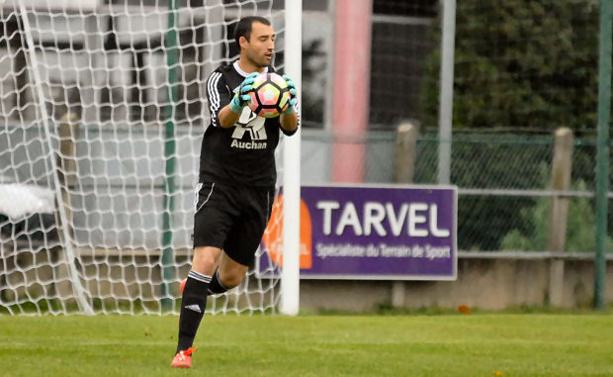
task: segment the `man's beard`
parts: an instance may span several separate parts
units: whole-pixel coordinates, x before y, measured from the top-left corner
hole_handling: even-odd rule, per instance
[[[249,58],[249,59],[253,65],[254,63],[254,65],[259,68],[263,68],[267,67],[269,63],[265,63],[261,61],[259,61],[250,57]],[[264,58],[261,59],[264,60]]]

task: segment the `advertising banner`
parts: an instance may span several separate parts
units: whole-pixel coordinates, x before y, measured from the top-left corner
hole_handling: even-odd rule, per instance
[[[456,228],[457,208],[457,189],[453,187],[433,187],[396,185],[390,186],[367,185],[359,186],[305,186],[301,187],[300,278],[342,279],[415,280],[456,280],[457,271]],[[263,239],[264,253],[259,260],[259,272],[275,270],[269,265],[282,266],[282,222],[277,220],[282,213],[282,205],[276,205],[269,227]]]

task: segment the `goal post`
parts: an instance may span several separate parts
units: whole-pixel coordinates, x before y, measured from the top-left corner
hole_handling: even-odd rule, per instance
[[[283,254],[284,260],[281,287],[282,291],[281,300],[281,313],[289,315],[297,315],[299,308],[299,276],[300,230],[300,140],[301,131],[299,128],[297,133],[285,141],[284,156],[284,201]],[[285,35],[285,50],[288,57],[285,63],[286,71],[300,89],[302,81],[302,22],[302,0],[296,0],[286,2],[285,22],[286,26]]]
[[[0,36],[0,74],[5,78],[0,85],[0,292],[0,314],[140,313],[151,314],[178,313],[179,285],[189,269],[192,257],[193,210],[201,141],[209,121],[205,83],[208,76],[219,64],[233,61],[239,54],[233,38],[234,26],[242,16],[259,15],[271,20],[278,36],[276,70],[286,70],[300,88],[300,41],[293,33],[301,31],[301,16],[295,2],[272,0],[221,0],[184,2],[152,0],[75,1],[7,0],[2,6],[4,32]],[[298,313],[297,270],[288,275],[263,245],[242,284],[225,295],[212,297],[207,313]],[[299,137],[284,138],[277,154],[280,185],[289,197],[299,195],[300,176]],[[283,230],[291,232],[285,246],[294,247],[297,259],[298,223]],[[283,224],[291,212],[298,205],[286,204],[278,222]]]
[[[66,263],[70,274],[70,280],[72,287],[79,309],[86,314],[93,314],[93,311],[84,294],[82,285],[74,262],[75,258],[73,247],[72,238],[68,230],[68,219],[65,209],[66,208],[60,188],[59,174],[51,173],[52,183],[58,189],[54,190],[56,199],[57,212],[61,225],[61,237],[65,246]],[[32,33],[27,10],[25,4],[25,0],[18,0],[18,7],[20,16],[23,23],[23,31],[27,48],[27,53],[31,67],[33,86],[36,92],[36,97],[38,101],[38,107],[44,133],[43,137],[47,143],[48,150],[52,151],[54,148],[51,135],[52,129],[48,123],[49,117],[42,90],[42,81],[38,67],[38,60],[34,53],[35,45],[32,37]],[[59,171],[54,158],[50,158],[49,161],[53,172]]]
[[[174,210],[174,203],[176,160],[175,124],[173,116],[176,110],[176,103],[178,99],[177,82],[178,44],[178,37],[176,27],[179,21],[177,20],[178,0],[170,0],[168,4],[168,29],[166,35],[166,58],[168,70],[167,106],[164,110],[165,120],[164,163],[165,167],[164,184],[163,215],[162,256],[161,261],[162,267],[162,310],[168,310],[172,308],[171,292],[170,283],[176,278],[172,267],[174,260],[174,255],[172,247],[172,214]]]

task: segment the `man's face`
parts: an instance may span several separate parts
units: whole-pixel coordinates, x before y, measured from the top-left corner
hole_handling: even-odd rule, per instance
[[[274,46],[275,34],[272,26],[263,24],[259,22],[253,22],[252,29],[249,41],[245,38],[241,38],[241,46],[245,53],[245,57],[258,67],[265,67],[270,65],[274,50],[275,44]]]

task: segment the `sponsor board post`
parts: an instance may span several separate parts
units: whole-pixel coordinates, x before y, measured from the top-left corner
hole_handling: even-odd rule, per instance
[[[363,185],[357,186],[331,185],[327,186],[305,186],[301,187],[300,277],[304,279],[366,279],[389,280],[455,280],[457,276],[456,230],[457,226],[457,188],[452,186]],[[264,271],[274,271],[271,266],[282,266],[282,222],[274,219],[282,213],[282,205],[276,205],[263,242],[263,251],[257,264],[258,271],[265,276]]]

